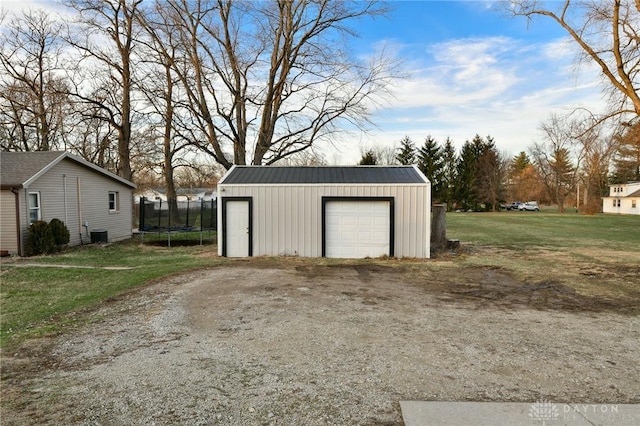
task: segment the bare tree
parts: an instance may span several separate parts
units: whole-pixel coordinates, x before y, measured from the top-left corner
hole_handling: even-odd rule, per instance
[[[68,113],[69,101],[66,95],[67,87],[61,75],[60,54],[62,47],[61,24],[54,22],[44,10],[24,10],[21,15],[13,16],[6,26],[1,26],[0,39],[0,123],[6,132],[0,141],[3,149],[25,151],[54,149],[59,147],[64,118]]]
[[[139,12],[139,6],[142,0],[67,0],[67,5],[77,12],[77,21],[74,29],[66,39],[80,54],[79,64],[82,68],[73,80],[77,83],[72,95],[86,104],[85,118],[101,120],[107,123],[114,129],[117,136],[117,147],[118,161],[116,173],[130,181],[134,174],[131,166],[132,148],[132,128],[134,76],[134,56],[136,33],[135,17]]]
[[[373,144],[369,146],[361,146],[360,150],[362,156],[359,164],[364,165],[391,165],[398,164],[398,161],[396,157],[397,149],[396,145],[390,146],[385,146]]]
[[[491,208],[492,211],[496,211],[499,207],[501,202],[506,201],[506,184],[509,159],[506,155],[501,153],[496,149],[491,137],[487,137],[487,145],[479,157],[477,163],[477,170],[475,188],[475,193],[478,201],[484,204],[486,209]]]
[[[328,165],[328,161],[322,153],[312,148],[311,149],[294,154],[286,157],[273,164],[277,165],[298,166],[324,166]]]
[[[354,20],[383,12],[374,2],[359,2],[322,0],[318,1],[304,0],[264,2],[249,2],[222,0],[214,2],[178,0],[168,0],[161,9],[164,18],[148,25],[157,36],[159,24],[165,27],[164,33],[172,32],[183,56],[173,58],[173,69],[184,90],[192,120],[192,140],[226,169],[235,164],[269,164],[308,149],[316,142],[326,140],[344,124],[362,126],[367,122],[369,108],[375,95],[384,91],[394,75],[393,63],[384,57],[378,57],[366,65],[350,57],[344,39],[353,34],[346,24]]]
[[[516,16],[524,16],[530,19],[539,16],[550,18],[564,29],[580,48],[584,58],[596,64],[600,69],[611,91],[613,101],[611,111],[599,121],[625,114],[631,114],[636,117],[640,116],[640,96],[638,92],[638,80],[640,69],[640,1],[624,0],[578,1],[565,0],[561,2],[544,2],[537,0],[511,0],[507,2],[509,11]]]
[[[616,138],[612,136],[604,125],[596,125],[596,119],[590,115],[584,120],[574,120],[574,141],[581,163],[578,178],[578,184],[583,184],[581,193],[576,192],[576,206],[580,208],[580,195],[582,195],[585,213],[594,213],[601,210],[601,199],[607,187],[609,175],[609,167],[618,145]]]
[[[179,44],[174,40],[173,32],[169,31],[163,16],[161,5],[157,2],[153,8],[149,8],[138,14],[137,19],[147,35],[140,37],[140,42],[145,48],[142,57],[145,75],[140,80],[138,87],[151,111],[149,113],[149,126],[153,129],[156,139],[161,142],[157,145],[161,154],[159,160],[156,165],[160,167],[170,209],[174,215],[178,214],[175,176],[177,168],[181,166],[187,167],[189,163],[187,159],[180,165],[181,158],[180,154],[192,145],[188,139],[182,137],[178,112],[182,101],[178,96],[180,79],[175,76],[174,68]]]
[[[575,188],[581,157],[576,158],[574,147],[575,123],[566,120],[554,114],[546,121],[541,124],[541,129],[545,142],[538,142],[533,144],[529,151],[534,164],[551,200],[557,204],[559,213],[565,212],[565,201],[568,195],[572,193]]]

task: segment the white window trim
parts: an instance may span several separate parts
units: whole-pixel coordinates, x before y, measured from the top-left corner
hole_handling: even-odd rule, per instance
[[[120,207],[119,192],[117,191],[109,191],[108,194],[108,203],[109,213],[116,213],[120,211]],[[111,207],[111,197],[112,193],[114,197],[114,203],[115,205],[113,209]]]
[[[38,221],[42,220],[41,199],[40,192],[28,192],[28,197],[27,195],[28,203],[28,211],[29,223],[30,225],[35,222],[31,220],[31,213],[33,210],[37,211],[37,216],[36,221]],[[37,205],[34,209],[31,204],[31,197],[32,195],[36,195]]]

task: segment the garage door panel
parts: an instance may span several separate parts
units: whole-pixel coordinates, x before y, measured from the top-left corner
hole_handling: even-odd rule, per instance
[[[327,201],[325,212],[325,253],[327,257],[352,258],[377,257],[390,254],[391,236],[390,201],[371,201],[367,200],[347,201]]]

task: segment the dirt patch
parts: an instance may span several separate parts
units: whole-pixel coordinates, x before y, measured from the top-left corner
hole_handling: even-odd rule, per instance
[[[217,424],[248,425],[332,424],[387,425],[401,424],[399,400],[488,401],[533,401],[543,398],[560,402],[589,403],[640,403],[640,385],[631,371],[637,371],[640,346],[640,318],[627,314],[638,310],[638,300],[605,300],[580,294],[568,286],[549,280],[520,282],[499,268],[463,267],[442,271],[428,262],[358,262],[323,265],[314,261],[257,259],[177,276],[116,298],[92,314],[95,320],[83,329],[67,335],[31,341],[2,358],[3,424]]]
[[[484,308],[499,308],[503,309],[528,308],[543,310],[552,310],[594,312],[603,312],[607,311],[631,314],[637,312],[640,306],[639,298],[623,299],[617,299],[584,295],[580,294],[573,288],[554,280],[546,280],[530,283],[522,283],[514,279],[510,274],[491,268],[468,268],[464,274],[464,279],[454,282],[450,282],[443,286],[438,286],[437,290],[442,293],[438,298],[443,301],[455,304],[473,304],[477,309]]]

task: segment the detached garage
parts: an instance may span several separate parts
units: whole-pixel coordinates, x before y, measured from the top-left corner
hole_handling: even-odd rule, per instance
[[[220,256],[237,257],[272,255],[282,255],[314,257],[357,258],[386,256],[428,258],[430,249],[430,183],[415,166],[347,166],[301,167],[233,166],[218,183],[218,248]]]

